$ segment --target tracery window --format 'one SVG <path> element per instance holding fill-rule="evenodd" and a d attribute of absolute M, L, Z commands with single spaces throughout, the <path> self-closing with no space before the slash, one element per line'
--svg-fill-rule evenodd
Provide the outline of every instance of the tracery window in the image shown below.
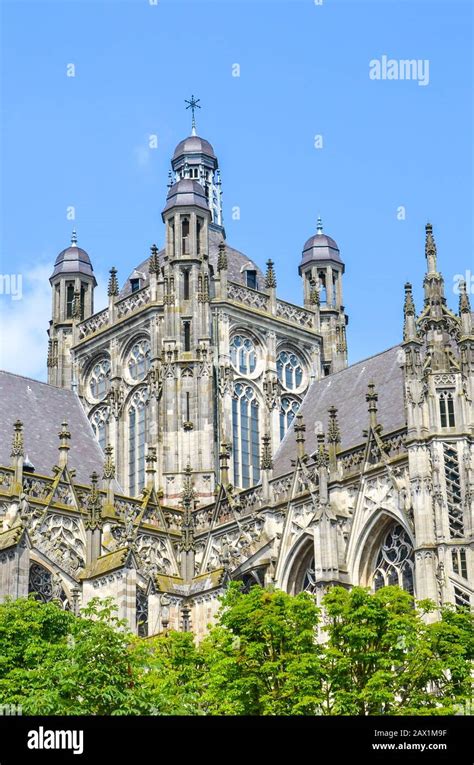
<path fill-rule="evenodd" d="M 99 400 L 103 400 L 108 392 L 110 385 L 110 377 L 111 367 L 110 362 L 106 357 L 94 364 L 89 376 L 89 390 L 94 399 Z"/>
<path fill-rule="evenodd" d="M 237 335 L 232 338 L 230 345 L 230 349 L 231 363 L 239 373 L 245 375 L 252 374 L 255 370 L 257 362 L 257 357 L 254 342 L 249 338 L 241 335 Z"/>
<path fill-rule="evenodd" d="M 385 536 L 377 556 L 373 578 L 373 586 L 375 591 L 385 586 L 397 585 L 412 594 L 414 593 L 414 558 L 413 545 L 408 534 L 400 524 L 394 524 Z"/>
<path fill-rule="evenodd" d="M 455 426 L 455 419 L 454 404 L 453 391 L 447 390 L 439 392 L 439 403 L 441 427 L 443 428 Z"/>
<path fill-rule="evenodd" d="M 148 637 L 148 597 L 144 591 L 137 587 L 136 594 L 136 623 L 138 636 L 143 637 Z"/>
<path fill-rule="evenodd" d="M 128 370 L 130 375 L 133 380 L 140 381 L 144 378 L 150 367 L 150 363 L 151 349 L 150 342 L 147 338 L 142 338 L 134 344 L 130 351 L 128 358 Z"/>
<path fill-rule="evenodd" d="M 295 416 L 301 403 L 297 400 L 286 396 L 281 398 L 280 413 L 280 439 L 282 439 Z"/>
<path fill-rule="evenodd" d="M 462 537 L 464 534 L 464 523 L 462 502 L 459 463 L 457 451 L 451 444 L 443 444 L 447 503 L 449 529 L 451 538 Z"/>
<path fill-rule="evenodd" d="M 238 486 L 245 488 L 257 483 L 260 477 L 259 430 L 259 406 L 254 389 L 248 385 L 237 383 L 234 388 L 232 403 L 234 483 Z"/>
<path fill-rule="evenodd" d="M 279 381 L 286 390 L 292 390 L 299 389 L 303 382 L 303 364 L 296 354 L 289 351 L 283 350 L 278 354 L 277 361 L 277 372 Z"/>
<path fill-rule="evenodd" d="M 452 550 L 452 559 L 453 571 L 460 576 L 466 579 L 468 578 L 467 570 L 466 553 L 465 548 L 456 548 Z"/>
<path fill-rule="evenodd" d="M 106 406 L 102 406 L 93 413 L 91 420 L 92 427 L 96 438 L 102 450 L 104 450 L 107 442 L 107 426 L 109 413 Z"/>
<path fill-rule="evenodd" d="M 28 593 L 34 595 L 35 599 L 47 602 L 58 599 L 65 610 L 69 610 L 70 606 L 68 600 L 61 583 L 61 579 L 59 575 L 52 576 L 51 572 L 38 563 L 32 562 L 30 566 L 29 573 Z"/>
<path fill-rule="evenodd" d="M 146 435 L 146 407 L 148 399 L 148 394 L 146 388 L 142 388 L 133 395 L 128 410 L 128 442 L 129 492 L 131 496 L 135 496 L 143 489 L 145 482 L 145 457 Z"/>

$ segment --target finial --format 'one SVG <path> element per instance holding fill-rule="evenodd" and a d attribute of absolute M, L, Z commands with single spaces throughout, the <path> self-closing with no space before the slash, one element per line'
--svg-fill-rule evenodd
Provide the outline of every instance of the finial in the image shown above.
<path fill-rule="evenodd" d="M 173 185 L 173 178 L 171 170 L 169 171 L 168 172 L 168 182 L 167 186 L 170 190 Z"/>
<path fill-rule="evenodd" d="M 321 235 L 323 233 L 323 229 L 321 216 L 318 216 L 317 221 L 317 227 L 316 231 L 317 235 Z"/>
<path fill-rule="evenodd" d="M 221 241 L 219 244 L 218 251 L 217 270 L 219 271 L 227 269 L 228 265 L 226 250 L 225 242 Z"/>
<path fill-rule="evenodd" d="M 273 468 L 273 464 L 271 446 L 271 438 L 269 434 L 265 433 L 262 438 L 261 470 L 270 470 Z"/>
<path fill-rule="evenodd" d="M 329 463 L 329 456 L 327 450 L 325 446 L 325 437 L 323 432 L 317 433 L 317 450 L 315 456 L 315 463 L 316 467 L 323 468 L 327 467 Z"/>
<path fill-rule="evenodd" d="M 150 247 L 151 253 L 149 264 L 149 274 L 159 274 L 159 268 L 158 249 L 155 243 Z"/>
<path fill-rule="evenodd" d="M 103 479 L 110 480 L 115 478 L 115 467 L 113 459 L 113 448 L 109 443 L 104 450 L 106 457 L 103 468 Z"/>
<path fill-rule="evenodd" d="M 77 235 L 76 230 L 77 229 L 73 228 L 71 238 L 71 246 L 77 246 Z"/>
<path fill-rule="evenodd" d="M 91 490 L 86 500 L 86 504 L 87 512 L 84 521 L 84 525 L 86 529 L 93 531 L 102 527 L 103 523 L 102 512 L 102 501 L 98 489 L 98 475 L 95 471 L 90 475 L 91 486 Z"/>
<path fill-rule="evenodd" d="M 23 427 L 23 424 L 19 419 L 14 422 L 14 432 L 13 436 L 11 456 L 13 457 L 18 456 L 23 456 L 24 454 Z"/>
<path fill-rule="evenodd" d="M 71 435 L 68 429 L 68 423 L 64 420 L 61 425 L 61 430 L 58 435 L 60 440 L 60 448 L 69 449 L 68 442 L 71 437 Z"/>
<path fill-rule="evenodd" d="M 432 225 L 429 221 L 425 227 L 426 238 L 425 243 L 425 255 L 427 262 L 428 273 L 437 273 L 437 264 L 436 260 L 437 252 L 436 244 L 433 235 L 433 229 Z"/>
<path fill-rule="evenodd" d="M 368 391 L 366 395 L 366 400 L 368 403 L 368 409 L 370 417 L 370 423 L 371 427 L 375 427 L 377 423 L 377 407 L 378 395 L 375 389 L 375 383 L 371 380 L 368 385 Z"/>
<path fill-rule="evenodd" d="M 297 413 L 295 421 L 294 431 L 296 435 L 297 455 L 300 459 L 304 456 L 305 452 L 305 436 L 306 426 L 303 421 L 303 417 L 301 413 Z"/>
<path fill-rule="evenodd" d="M 119 294 L 119 290 L 117 276 L 117 269 L 114 267 L 112 267 L 109 272 L 110 274 L 108 286 L 108 296 L 116 296 Z"/>
<path fill-rule="evenodd" d="M 267 288 L 276 288 L 277 284 L 273 261 L 270 258 L 266 263 L 267 266 L 266 279 L 265 283 Z"/>
<path fill-rule="evenodd" d="M 417 331 L 416 333 L 415 316 L 416 312 L 412 292 L 412 287 L 411 283 L 407 282 L 404 287 L 405 291 L 404 310 L 404 319 L 403 338 L 405 342 L 416 337 Z"/>
<path fill-rule="evenodd" d="M 328 443 L 340 443 L 341 438 L 338 421 L 338 411 L 335 406 L 331 406 L 328 410 L 329 414 L 328 429 Z"/>
<path fill-rule="evenodd" d="M 230 444 L 222 441 L 219 455 L 220 471 L 220 481 L 222 485 L 226 486 L 229 482 L 229 466 Z"/>
<path fill-rule="evenodd" d="M 186 109 L 191 108 L 192 114 L 192 128 L 191 135 L 195 137 L 196 133 L 195 112 L 196 108 L 201 108 L 199 104 L 200 99 L 195 99 L 194 95 L 192 95 L 190 100 L 185 99 L 185 103 L 187 104 Z"/>
<path fill-rule="evenodd" d="M 195 496 L 192 480 L 192 472 L 190 464 L 188 463 L 185 469 L 185 476 L 183 485 L 182 496 L 182 502 L 185 509 L 190 509 Z"/>

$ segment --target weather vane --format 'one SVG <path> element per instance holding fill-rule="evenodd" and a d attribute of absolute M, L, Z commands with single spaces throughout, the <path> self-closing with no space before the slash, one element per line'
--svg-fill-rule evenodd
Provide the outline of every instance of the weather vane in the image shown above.
<path fill-rule="evenodd" d="M 192 135 L 196 134 L 195 111 L 196 108 L 201 108 L 200 104 L 199 106 L 200 99 L 195 99 L 194 95 L 192 95 L 190 100 L 185 99 L 185 103 L 187 104 L 186 109 L 191 108 L 192 112 Z"/>

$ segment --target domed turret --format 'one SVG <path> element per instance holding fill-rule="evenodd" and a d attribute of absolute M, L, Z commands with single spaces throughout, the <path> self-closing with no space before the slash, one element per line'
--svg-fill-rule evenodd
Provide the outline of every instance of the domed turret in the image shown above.
<path fill-rule="evenodd" d="M 203 187 L 196 181 L 186 178 L 184 178 L 171 186 L 168 193 L 165 207 L 162 214 L 164 216 L 166 212 L 175 207 L 198 207 L 209 212 L 209 205 Z"/>
<path fill-rule="evenodd" d="M 50 282 L 60 274 L 84 274 L 94 279 L 94 287 L 96 282 L 93 272 L 92 264 L 88 253 L 83 249 L 77 246 L 77 238 L 76 231 L 72 230 L 71 245 L 60 252 L 55 261 L 53 273 L 50 278 Z"/>

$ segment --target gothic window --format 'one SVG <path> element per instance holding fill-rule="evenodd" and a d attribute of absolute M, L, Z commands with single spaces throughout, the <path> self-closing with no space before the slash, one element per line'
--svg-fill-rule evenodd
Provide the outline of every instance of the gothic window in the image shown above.
<path fill-rule="evenodd" d="M 149 340 L 144 338 L 135 343 L 131 349 L 128 359 L 128 370 L 131 377 L 134 381 L 141 381 L 145 376 L 149 369 L 150 365 L 151 346 Z"/>
<path fill-rule="evenodd" d="M 468 593 L 460 588 L 455 586 L 454 588 L 455 604 L 458 607 L 470 607 L 470 597 Z"/>
<path fill-rule="evenodd" d="M 107 434 L 108 412 L 108 407 L 102 406 L 93 413 L 91 420 L 92 427 L 96 438 L 102 450 L 104 450 L 107 442 Z"/>
<path fill-rule="evenodd" d="M 137 632 L 140 637 L 148 637 L 148 597 L 144 591 L 137 587 L 136 596 L 136 618 Z"/>
<path fill-rule="evenodd" d="M 444 458 L 445 474 L 449 529 L 451 538 L 462 537 L 464 534 L 464 528 L 459 465 L 457 451 L 449 444 L 443 444 Z"/>
<path fill-rule="evenodd" d="M 66 292 L 66 318 L 72 318 L 73 311 L 74 297 L 74 284 L 68 282 Z"/>
<path fill-rule="evenodd" d="M 190 253 L 189 240 L 189 230 L 190 232 L 189 219 L 184 217 L 181 222 L 181 238 L 182 242 L 181 253 L 182 255 L 186 255 Z"/>
<path fill-rule="evenodd" d="M 453 391 L 447 390 L 439 392 L 439 403 L 441 426 L 443 428 L 455 426 L 455 419 L 454 406 Z"/>
<path fill-rule="evenodd" d="M 36 600 L 47 602 L 57 599 L 61 602 L 62 606 L 65 610 L 69 610 L 69 604 L 65 593 L 61 585 L 60 577 L 57 575 L 53 578 L 51 572 L 41 565 L 33 562 L 30 566 L 29 573 L 28 593 L 33 595 Z"/>
<path fill-rule="evenodd" d="M 277 372 L 279 381 L 286 390 L 295 390 L 300 388 L 303 382 L 303 364 L 296 354 L 285 350 L 279 353 L 277 359 Z"/>
<path fill-rule="evenodd" d="M 466 579 L 468 578 L 467 573 L 466 552 L 464 548 L 458 549 L 452 549 L 452 559 L 453 571 L 457 574 Z"/>
<path fill-rule="evenodd" d="M 190 294 L 190 273 L 189 269 L 184 269 L 183 272 L 183 299 L 185 300 L 189 300 Z"/>
<path fill-rule="evenodd" d="M 303 577 L 303 591 L 307 592 L 314 593 L 316 586 L 315 560 L 313 555 L 310 561 L 308 566 L 305 571 Z"/>
<path fill-rule="evenodd" d="M 327 302 L 326 276 L 326 274 L 322 271 L 318 273 L 319 285 L 319 295 L 321 304 L 326 304 Z"/>
<path fill-rule="evenodd" d="M 191 321 L 183 321 L 184 339 L 184 351 L 188 353 L 191 349 Z"/>
<path fill-rule="evenodd" d="M 234 387 L 234 393 L 232 403 L 234 482 L 237 486 L 245 488 L 257 483 L 260 477 L 259 432 L 259 408 L 254 389 L 241 383 L 237 383 Z"/>
<path fill-rule="evenodd" d="M 199 255 L 201 251 L 201 233 L 203 221 L 199 218 L 197 218 L 196 223 L 196 242 L 197 254 Z M 197 176 L 197 168 L 196 170 L 196 178 Z"/>
<path fill-rule="evenodd" d="M 413 546 L 409 536 L 400 524 L 394 524 L 385 536 L 377 556 L 373 578 L 373 586 L 375 591 L 384 586 L 397 585 L 412 594 L 414 593 L 414 563 Z"/>
<path fill-rule="evenodd" d="M 299 401 L 286 396 L 281 398 L 280 415 L 280 439 L 283 439 L 286 432 L 298 410 L 300 405 Z"/>
<path fill-rule="evenodd" d="M 132 497 L 136 495 L 143 489 L 145 482 L 145 456 L 146 434 L 146 408 L 148 397 L 147 390 L 144 388 L 135 393 L 132 398 L 128 411 L 128 444 L 129 478 L 129 493 Z"/>
<path fill-rule="evenodd" d="M 245 273 L 246 273 L 246 286 L 252 289 L 256 290 L 257 288 L 257 274 L 256 270 L 252 269 L 248 269 Z"/>
<path fill-rule="evenodd" d="M 231 363 L 240 374 L 247 375 L 252 374 L 255 370 L 257 361 L 257 357 L 254 344 L 249 338 L 239 335 L 235 335 L 231 341 L 230 346 Z"/>
<path fill-rule="evenodd" d="M 103 400 L 108 392 L 110 384 L 110 375 L 111 369 L 109 360 L 105 358 L 97 362 L 92 369 L 89 376 L 89 390 L 94 399 L 99 400 Z"/>
<path fill-rule="evenodd" d="M 241 591 L 246 594 L 249 593 L 251 588 L 255 586 L 264 586 L 264 573 L 262 569 L 256 569 L 258 570 L 246 572 L 238 577 L 237 581 L 241 582 Z"/>

